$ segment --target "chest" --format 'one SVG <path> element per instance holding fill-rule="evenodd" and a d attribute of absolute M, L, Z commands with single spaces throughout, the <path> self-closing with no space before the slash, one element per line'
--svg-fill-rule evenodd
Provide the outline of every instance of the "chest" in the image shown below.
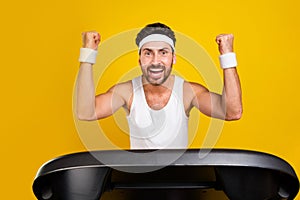
<path fill-rule="evenodd" d="M 148 105 L 151 109 L 155 110 L 159 110 L 165 107 L 168 103 L 170 99 L 172 94 L 172 90 L 168 89 L 164 90 L 166 91 L 156 92 L 150 91 L 146 89 L 144 90 L 145 96 L 145 98 Z"/>

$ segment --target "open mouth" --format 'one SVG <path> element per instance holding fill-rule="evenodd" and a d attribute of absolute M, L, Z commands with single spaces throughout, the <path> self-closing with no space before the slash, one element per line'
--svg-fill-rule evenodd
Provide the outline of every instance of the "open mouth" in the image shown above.
<path fill-rule="evenodd" d="M 165 71 L 166 69 L 164 65 L 159 65 L 161 64 L 156 65 L 152 65 L 154 64 L 147 66 L 146 71 L 147 69 L 147 75 L 149 79 L 152 79 L 152 81 L 157 81 L 164 78 Z"/>
<path fill-rule="evenodd" d="M 148 71 L 149 76 L 153 79 L 160 79 L 163 75 L 164 69 L 160 68 L 149 68 Z"/>
<path fill-rule="evenodd" d="M 150 71 L 148 72 L 153 73 L 162 73 L 163 71 L 164 70 L 160 68 L 154 69 L 153 68 L 148 70 Z"/>

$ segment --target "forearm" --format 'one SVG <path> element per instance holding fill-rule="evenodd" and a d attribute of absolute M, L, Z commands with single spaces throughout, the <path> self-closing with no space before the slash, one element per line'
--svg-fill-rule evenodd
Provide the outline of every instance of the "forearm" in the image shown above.
<path fill-rule="evenodd" d="M 76 111 L 77 117 L 81 120 L 94 120 L 96 119 L 95 106 L 95 89 L 93 77 L 93 71 L 92 64 L 88 63 L 81 63 L 77 79 L 76 90 Z"/>
<path fill-rule="evenodd" d="M 82 35 L 83 45 L 80 51 L 79 62 L 80 60 L 80 67 L 77 79 L 76 86 L 76 113 L 78 118 L 82 120 L 97 120 L 95 101 L 95 89 L 93 77 L 93 65 L 96 61 L 97 53 L 98 46 L 100 42 L 100 37 L 99 33 L 95 32 L 83 32 Z"/>
<path fill-rule="evenodd" d="M 222 103 L 223 109 L 225 112 L 225 119 L 228 120 L 236 120 L 241 118 L 242 112 L 242 94 L 239 77 L 237 71 L 238 70 L 234 67 L 226 69 L 223 70 L 224 80 L 224 87 L 222 97 Z"/>
<path fill-rule="evenodd" d="M 242 99 L 240 82 L 236 67 L 237 63 L 235 54 L 233 50 L 233 41 L 234 37 L 233 34 L 221 34 L 217 36 L 216 41 L 219 47 L 220 57 L 219 56 L 221 67 L 223 68 L 224 82 L 224 87 L 223 92 L 220 98 L 221 100 L 219 104 L 226 120 L 236 120 L 241 118 L 242 112 Z"/>

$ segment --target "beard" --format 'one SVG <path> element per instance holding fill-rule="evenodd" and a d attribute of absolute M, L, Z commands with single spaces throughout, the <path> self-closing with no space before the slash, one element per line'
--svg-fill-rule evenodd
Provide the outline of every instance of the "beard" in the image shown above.
<path fill-rule="evenodd" d="M 169 77 L 171 73 L 172 69 L 172 65 L 169 67 L 165 67 L 165 66 L 160 64 L 156 65 L 153 64 L 148 66 L 142 67 L 144 68 L 143 73 L 143 75 L 149 83 L 155 86 L 162 85 Z"/>

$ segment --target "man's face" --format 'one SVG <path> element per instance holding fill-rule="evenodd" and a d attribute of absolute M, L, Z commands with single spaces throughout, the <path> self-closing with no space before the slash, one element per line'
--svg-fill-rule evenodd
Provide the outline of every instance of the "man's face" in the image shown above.
<path fill-rule="evenodd" d="M 139 62 L 144 76 L 149 83 L 155 85 L 160 85 L 164 83 L 170 75 L 172 68 L 172 66 L 175 60 L 175 55 L 173 54 L 171 46 L 168 43 L 164 42 L 147 42 L 149 43 L 144 44 L 140 51 L 140 55 Z"/>

